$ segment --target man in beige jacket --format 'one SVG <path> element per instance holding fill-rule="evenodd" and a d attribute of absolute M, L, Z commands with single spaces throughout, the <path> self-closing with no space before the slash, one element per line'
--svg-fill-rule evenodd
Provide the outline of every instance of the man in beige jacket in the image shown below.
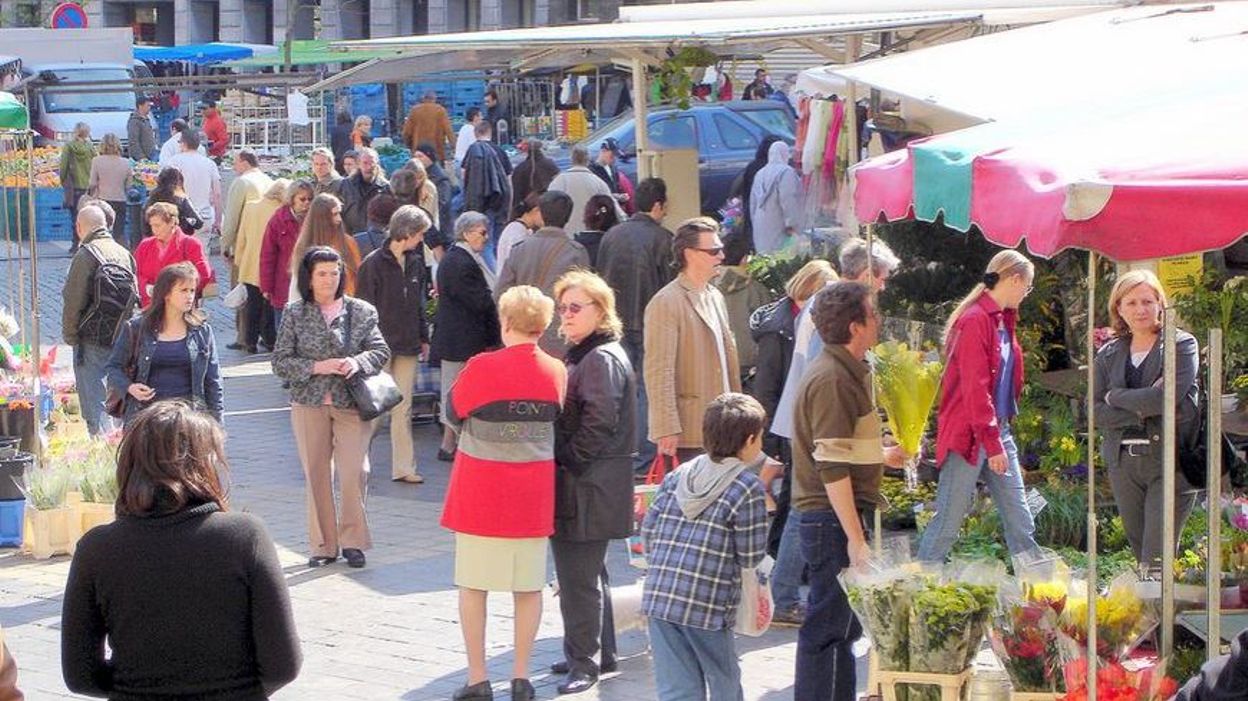
<path fill-rule="evenodd" d="M 681 463 L 703 452 L 702 417 L 708 404 L 723 392 L 740 392 L 740 373 L 738 355 L 722 293 L 711 284 L 723 260 L 723 248 L 715 220 L 698 216 L 685 222 L 677 229 L 673 242 L 673 258 L 679 270 L 677 278 L 657 292 L 645 309 L 644 332 L 644 376 L 649 397 L 648 436 L 657 445 L 659 454 L 674 456 Z"/>
<path fill-rule="evenodd" d="M 236 176 L 229 188 L 222 218 L 221 237 L 221 248 L 223 255 L 231 264 L 231 287 L 239 282 L 239 263 L 234 260 L 245 207 L 261 201 L 272 184 L 272 179 L 259 168 L 256 153 L 244 148 L 234 156 L 233 169 Z M 233 350 L 245 349 L 247 345 L 247 316 L 243 307 L 235 311 L 236 330 L 236 341 L 226 346 Z"/>

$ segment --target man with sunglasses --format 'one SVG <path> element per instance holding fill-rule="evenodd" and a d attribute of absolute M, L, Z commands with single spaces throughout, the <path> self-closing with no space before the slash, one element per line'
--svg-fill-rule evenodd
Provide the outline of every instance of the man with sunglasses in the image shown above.
<path fill-rule="evenodd" d="M 686 220 L 677 230 L 672 244 L 673 258 L 678 271 L 677 277 L 660 290 L 646 306 L 644 324 L 644 375 L 648 393 L 648 435 L 657 444 L 659 454 L 673 457 L 683 463 L 703 452 L 702 416 L 709 403 L 723 392 L 740 392 L 740 372 L 736 345 L 733 337 L 723 296 L 711 283 L 723 261 L 723 248 L 717 223 L 706 216 Z"/>

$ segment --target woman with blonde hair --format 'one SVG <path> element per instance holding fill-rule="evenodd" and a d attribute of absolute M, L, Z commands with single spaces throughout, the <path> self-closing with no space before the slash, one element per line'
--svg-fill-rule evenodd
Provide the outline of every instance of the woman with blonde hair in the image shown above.
<path fill-rule="evenodd" d="M 750 318 L 750 329 L 757 346 L 753 395 L 766 410 L 769 428 L 774 419 L 793 359 L 798 316 L 817 292 L 840 278 L 828 260 L 816 259 L 808 262 L 787 281 L 783 298 L 754 310 Z M 778 459 L 780 464 L 768 462 L 759 474 L 765 488 L 768 510 L 775 513 L 769 533 L 769 552 L 776 558 L 772 588 L 776 621 L 782 625 L 800 625 L 804 616 L 799 594 L 804 564 L 801 553 L 797 518 L 788 519 L 792 461 L 788 440 L 769 432 L 764 435 L 764 452 Z M 773 497 L 771 486 L 783 474 L 783 480 L 779 493 Z"/>
<path fill-rule="evenodd" d="M 567 396 L 555 430 L 556 485 L 555 534 L 550 540 L 560 589 L 559 603 L 564 625 L 564 664 L 555 667 L 567 677 L 557 688 L 560 694 L 576 693 L 594 686 L 601 671 L 614 669 L 616 647 L 605 558 L 610 540 L 629 537 L 632 529 L 632 455 L 636 442 L 637 392 L 633 368 L 619 340 L 622 332 L 613 290 L 600 276 L 585 270 L 571 270 L 558 279 L 553 287 L 560 321 L 559 333 L 571 346 L 564 359 L 568 369 Z M 593 658 L 601 650 L 600 664 Z"/>
<path fill-rule="evenodd" d="M 1033 287 L 1034 265 L 1019 251 L 1003 250 L 991 258 L 981 282 L 957 306 L 946 324 L 944 352 L 946 365 L 942 380 L 938 420 L 936 463 L 940 470 L 935 516 L 925 530 L 918 551 L 919 560 L 938 563 L 946 558 L 972 505 L 979 479 L 986 482 L 999 512 L 1009 551 L 1015 555 L 1035 547 L 1033 517 L 1025 502 L 1025 490 L 1010 422 L 1017 412 L 1017 399 L 1023 386 L 1023 352 L 1015 333 L 1019 306 Z"/>
<path fill-rule="evenodd" d="M 491 701 L 494 695 L 487 677 L 485 650 L 487 592 L 512 592 L 515 611 L 512 701 L 531 701 L 536 695 L 529 678 L 529 661 L 541 616 L 543 588 L 545 584 L 547 539 L 554 532 L 555 500 L 555 421 L 563 404 L 568 376 L 563 364 L 540 349 L 536 343 L 551 322 L 554 304 L 536 288 L 522 284 L 507 291 L 498 301 L 504 348 L 469 358 L 450 391 L 447 415 L 462 437 L 452 468 L 441 524 L 456 534 L 455 583 L 459 590 L 459 612 L 468 660 L 468 683 L 453 694 L 455 701 Z"/>
<path fill-rule="evenodd" d="M 299 297 L 296 287 L 297 271 L 303 260 L 304 253 L 314 247 L 327 246 L 338 252 L 342 259 L 345 272 L 345 291 L 347 295 L 355 295 L 356 278 L 361 260 L 358 244 L 344 227 L 342 215 L 343 204 L 334 194 L 322 193 L 313 198 L 310 207 L 301 224 L 299 236 L 289 263 L 292 273 L 287 299 L 293 300 Z"/>
<path fill-rule="evenodd" d="M 359 115 L 354 122 L 354 127 L 351 133 L 352 145 L 357 149 L 371 146 L 373 138 L 371 132 L 373 121 L 371 117 L 367 115 Z"/>
<path fill-rule="evenodd" d="M 1130 546 L 1138 562 L 1149 567 L 1159 564 L 1163 551 L 1161 515 L 1164 503 L 1162 425 L 1164 411 L 1162 334 L 1167 297 L 1155 273 L 1136 269 L 1120 276 L 1110 292 L 1108 312 L 1115 337 L 1099 350 L 1094 360 L 1094 416 L 1101 435 L 1101 451 Z M 1176 438 L 1182 443 L 1195 440 L 1199 430 L 1198 370 L 1199 352 L 1197 340 L 1188 332 L 1177 330 L 1176 382 L 1177 412 Z M 1195 490 L 1179 472 L 1176 476 L 1175 524 L 1184 524 L 1195 503 Z"/>
<path fill-rule="evenodd" d="M 75 125 L 72 139 L 63 146 L 58 172 L 64 193 L 64 206 L 71 211 L 72 217 L 76 219 L 79 199 L 86 194 L 90 186 L 91 163 L 98 154 L 92 142 L 89 124 L 80 122 Z"/>
<path fill-rule="evenodd" d="M 127 231 L 127 188 L 132 175 L 132 170 L 129 159 L 122 156 L 121 143 L 115 133 L 104 134 L 100 147 L 100 153 L 91 160 L 88 191 L 92 196 L 106 201 L 113 208 L 115 216 L 112 231 L 113 238 L 133 251 L 137 246 L 141 238 L 131 238 Z"/>

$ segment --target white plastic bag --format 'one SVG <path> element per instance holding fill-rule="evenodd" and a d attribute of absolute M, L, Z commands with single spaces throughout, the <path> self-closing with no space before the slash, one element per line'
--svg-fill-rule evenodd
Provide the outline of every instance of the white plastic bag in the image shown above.
<path fill-rule="evenodd" d="M 246 304 L 248 297 L 248 293 L 247 286 L 243 283 L 239 283 L 223 298 L 222 302 L 224 306 L 230 309 L 240 309 Z"/>
<path fill-rule="evenodd" d="M 745 636 L 759 637 L 768 631 L 774 612 L 774 606 L 770 588 L 770 576 L 775 561 L 767 555 L 756 567 L 743 569 L 741 575 L 741 594 L 736 613 L 736 618 L 733 628 L 734 632 Z"/>

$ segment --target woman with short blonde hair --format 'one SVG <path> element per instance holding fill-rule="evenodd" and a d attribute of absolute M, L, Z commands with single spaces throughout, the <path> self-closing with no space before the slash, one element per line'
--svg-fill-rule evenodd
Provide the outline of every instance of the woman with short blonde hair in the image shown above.
<path fill-rule="evenodd" d="M 528 678 L 530 657 L 540 621 L 546 569 L 546 546 L 554 525 L 554 423 L 564 402 L 568 375 L 562 363 L 542 351 L 536 343 L 550 322 L 554 303 L 533 286 L 516 286 L 498 299 L 504 349 L 478 354 L 469 359 L 450 389 L 446 411 L 449 423 L 464 436 L 456 450 L 441 523 L 456 534 L 455 583 L 459 590 L 459 612 L 468 660 L 468 684 L 454 693 L 456 701 L 493 699 L 486 668 L 485 647 L 487 594 L 492 591 L 512 593 L 515 607 L 514 646 L 511 698 L 518 701 L 532 701 L 536 693 Z"/>
<path fill-rule="evenodd" d="M 122 156 L 121 142 L 115 133 L 106 133 L 101 141 L 99 154 L 91 160 L 88 191 L 91 196 L 107 202 L 114 212 L 112 231 L 113 239 L 134 251 L 137 247 L 142 236 L 130 237 L 127 225 L 127 191 L 132 175 L 130 160 Z M 137 233 L 143 227 L 135 227 Z"/>
<path fill-rule="evenodd" d="M 787 282 L 785 286 L 786 297 L 801 306 L 816 293 L 828 284 L 837 281 L 839 277 L 830 262 L 824 259 L 813 259 L 801 267 Z"/>
<path fill-rule="evenodd" d="M 1151 568 L 1158 565 L 1165 547 L 1162 540 L 1163 484 L 1163 445 L 1160 441 L 1164 408 L 1162 335 L 1167 299 L 1159 279 L 1149 270 L 1132 270 L 1120 276 L 1112 288 L 1107 308 L 1115 337 L 1099 350 L 1094 360 L 1094 415 L 1101 438 L 1101 451 L 1127 538 L 1138 562 Z M 1198 392 L 1199 350 L 1197 340 L 1189 333 L 1177 329 L 1176 381 L 1177 413 L 1176 437 L 1181 446 L 1199 439 L 1199 405 Z M 1195 490 L 1180 471 L 1176 476 L 1175 523 L 1184 524 L 1195 503 Z"/>
<path fill-rule="evenodd" d="M 634 370 L 619 340 L 622 332 L 612 288 L 597 274 L 579 269 L 567 272 L 553 285 L 560 321 L 559 333 L 571 346 L 563 359 L 568 369 L 568 394 L 555 430 L 556 488 L 555 533 L 551 540 L 560 590 L 560 609 L 564 623 L 565 680 L 557 687 L 561 694 L 582 692 L 595 684 L 600 672 L 614 667 L 616 649 L 605 557 L 610 540 L 630 536 L 632 525 L 632 466 L 637 434 L 637 390 Z"/>

